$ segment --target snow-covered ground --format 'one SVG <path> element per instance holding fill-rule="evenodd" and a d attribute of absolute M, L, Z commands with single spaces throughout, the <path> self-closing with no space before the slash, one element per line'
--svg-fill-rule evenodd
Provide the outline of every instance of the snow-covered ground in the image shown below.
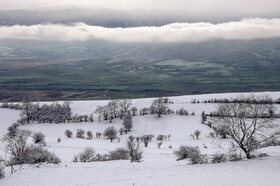
<path fill-rule="evenodd" d="M 202 111 L 208 113 L 216 110 L 216 104 L 193 104 L 189 102 L 194 99 L 202 101 L 214 98 L 230 98 L 237 94 L 215 94 L 173 97 L 169 98 L 175 103 L 169 105 L 170 109 L 177 110 L 183 107 L 190 112 L 195 112 L 196 116 L 179 116 L 174 114 L 158 118 L 153 115 L 137 116 L 133 117 L 133 129 L 131 133 L 120 136 L 120 143 L 116 140 L 111 143 L 110 140 L 94 138 L 90 140 L 73 138 L 69 139 L 64 136 L 64 131 L 69 128 L 75 136 L 77 129 L 90 130 L 94 134 L 97 132 L 103 132 L 106 127 L 113 126 L 117 129 L 120 129 L 122 120 L 117 119 L 110 123 L 106 121 L 98 122 L 95 115 L 95 121 L 91 123 L 44 124 L 33 124 L 21 126 L 22 129 L 27 129 L 33 131 L 40 131 L 45 134 L 48 149 L 56 154 L 63 162 L 59 165 L 55 165 L 43 164 L 38 167 L 35 165 L 24 165 L 22 169 L 11 176 L 6 168 L 6 178 L 0 180 L 0 185 L 197 185 L 270 185 L 280 185 L 280 147 L 269 147 L 261 150 L 261 152 L 266 152 L 271 156 L 252 160 L 245 160 L 238 162 L 230 162 L 218 164 L 192 165 L 188 165 L 187 160 L 177 161 L 173 151 L 182 145 L 198 146 L 203 153 L 212 154 L 217 152 L 224 153 L 228 152 L 227 144 L 227 140 L 220 140 L 207 137 L 212 130 L 205 125 L 201 125 L 201 115 Z M 143 157 L 143 162 L 139 163 L 131 163 L 127 160 L 103 162 L 83 163 L 72 163 L 73 157 L 87 147 L 93 147 L 97 153 L 106 153 L 118 147 L 123 147 L 129 135 L 139 136 L 145 134 L 153 134 L 156 136 L 159 134 L 171 134 L 170 141 L 164 141 L 161 148 L 157 148 L 158 141 L 154 138 L 147 148 L 143 147 L 144 152 Z M 72 112 L 79 114 L 88 114 L 92 113 L 98 105 L 105 105 L 108 101 L 76 101 L 71 103 Z M 0 109 L 0 134 L 1 138 L 6 132 L 6 129 L 19 118 L 19 111 L 4 109 Z M 153 99 L 133 99 L 133 105 L 140 109 L 144 107 L 149 107 Z M 201 131 L 201 135 L 199 140 L 194 140 L 189 136 L 197 129 Z M 280 92 L 267 92 L 275 99 L 280 97 Z M 4 144 L 0 143 L 0 155 L 5 158 L 4 149 Z M 56 141 L 59 136 L 63 140 L 59 143 Z"/>

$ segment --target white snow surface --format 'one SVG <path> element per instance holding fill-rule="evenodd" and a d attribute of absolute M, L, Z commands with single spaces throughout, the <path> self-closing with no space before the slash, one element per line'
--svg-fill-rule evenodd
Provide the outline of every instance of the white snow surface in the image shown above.
<path fill-rule="evenodd" d="M 260 149 L 260 152 L 266 152 L 271 156 L 249 160 L 245 160 L 237 162 L 229 162 L 217 164 L 189 165 L 187 160 L 176 161 L 176 156 L 172 153 L 181 145 L 198 146 L 203 153 L 210 155 L 216 153 L 224 153 L 228 152 L 229 139 L 225 140 L 219 140 L 208 137 L 209 133 L 213 130 L 206 126 L 201 124 L 201 112 L 204 111 L 207 113 L 215 111 L 217 105 L 208 103 L 193 104 L 189 102 L 194 99 L 201 101 L 207 100 L 213 98 L 229 98 L 241 93 L 229 93 L 225 94 L 213 94 L 171 97 L 170 98 L 174 103 L 168 106 L 175 111 L 183 107 L 190 112 L 194 111 L 196 116 L 179 116 L 175 114 L 170 115 L 159 118 L 153 115 L 138 116 L 133 117 L 133 128 L 131 133 L 119 136 L 120 142 L 116 140 L 111 143 L 109 140 L 103 138 L 99 139 L 95 137 L 91 140 L 72 138 L 66 138 L 64 135 L 64 130 L 69 129 L 75 134 L 77 129 L 90 130 L 95 135 L 96 132 L 103 132 L 106 127 L 113 126 L 117 129 L 121 128 L 122 120 L 116 119 L 111 123 L 104 121 L 98 122 L 96 115 L 93 123 L 40 124 L 30 124 L 19 127 L 33 132 L 40 131 L 45 134 L 47 144 L 46 148 L 55 153 L 63 162 L 59 165 L 44 164 L 38 165 L 23 165 L 21 170 L 11 175 L 9 172 L 9 167 L 6 167 L 6 177 L 0 180 L 0 186 L 25 185 L 31 186 L 44 185 L 102 185 L 106 186 L 115 185 L 191 185 L 200 186 L 211 185 L 220 186 L 267 185 L 276 186 L 280 185 L 280 146 Z M 124 147 L 128 136 L 130 135 L 139 136 L 145 134 L 154 134 L 155 138 L 149 143 L 148 148 L 142 147 L 144 151 L 142 163 L 132 163 L 128 160 L 124 160 L 103 162 L 81 163 L 72 163 L 73 157 L 87 147 L 93 147 L 97 153 L 106 153 L 118 147 Z M 72 112 L 79 114 L 91 114 L 98 105 L 104 105 L 109 101 L 73 101 L 71 104 Z M 0 109 L 0 136 L 3 137 L 8 127 L 19 118 L 19 111 L 4 109 Z M 149 107 L 154 98 L 133 99 L 133 106 L 136 106 L 139 110 L 144 107 Z M 161 148 L 157 148 L 157 143 L 156 138 L 158 134 L 171 134 L 170 141 L 164 141 Z M 201 135 L 198 140 L 194 140 L 189 136 L 197 129 L 201 131 Z M 275 99 L 280 97 L 280 92 L 265 92 Z M 4 144 L 0 141 L 0 155 L 5 158 L 4 148 Z M 59 143 L 56 141 L 59 136 L 63 140 Z M 32 143 L 31 138 L 28 142 Z M 278 107 L 277 114 L 280 109 Z"/>

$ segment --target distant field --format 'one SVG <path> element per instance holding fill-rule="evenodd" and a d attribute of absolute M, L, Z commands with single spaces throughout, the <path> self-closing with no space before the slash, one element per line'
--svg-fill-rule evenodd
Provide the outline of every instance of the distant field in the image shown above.
<path fill-rule="evenodd" d="M 224 92 L 272 91 L 280 91 L 280 64 L 276 62 L 268 66 L 265 62 L 260 64 L 252 62 L 248 63 L 238 62 L 233 57 L 231 61 L 223 62 L 222 59 L 209 61 L 191 61 L 172 59 L 166 59 L 137 62 L 131 61 L 112 62 L 108 60 L 86 60 L 67 63 L 43 65 L 14 68 L 2 68 L 0 75 L 0 101 L 19 101 L 26 96 L 36 101 L 43 100 L 70 100 L 93 99 L 137 98 L 163 96 L 171 96 L 187 94 L 215 93 Z"/>

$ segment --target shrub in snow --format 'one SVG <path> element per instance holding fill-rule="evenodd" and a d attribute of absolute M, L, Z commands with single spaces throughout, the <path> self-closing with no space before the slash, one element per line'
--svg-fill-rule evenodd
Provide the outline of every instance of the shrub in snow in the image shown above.
<path fill-rule="evenodd" d="M 138 142 L 139 142 L 141 138 L 142 137 L 137 137 L 135 138 L 137 143 Z"/>
<path fill-rule="evenodd" d="M 124 132 L 125 131 L 124 128 L 120 128 L 119 131 L 119 132 L 121 136 Z"/>
<path fill-rule="evenodd" d="M 148 108 L 142 108 L 140 111 L 140 115 L 143 115 L 141 116 L 148 114 L 149 110 Z"/>
<path fill-rule="evenodd" d="M 95 158 L 94 157 L 94 161 L 110 161 L 110 158 L 108 154 L 103 154 L 103 155 L 101 154 L 97 154 Z"/>
<path fill-rule="evenodd" d="M 201 133 L 201 131 L 197 130 L 194 132 L 194 134 L 196 137 L 197 140 L 198 138 Z"/>
<path fill-rule="evenodd" d="M 109 156 L 110 160 L 128 160 L 129 158 L 129 154 L 127 149 L 123 148 L 118 148 L 113 151 L 109 152 Z"/>
<path fill-rule="evenodd" d="M 157 143 L 158 148 L 160 148 L 162 144 L 162 142 L 158 142 L 160 143 Z"/>
<path fill-rule="evenodd" d="M 82 152 L 78 155 L 78 160 L 79 158 L 80 162 L 90 162 L 94 161 L 95 153 L 94 149 L 89 147 L 87 148 Z M 75 161 L 75 156 L 74 159 Z"/>
<path fill-rule="evenodd" d="M 11 125 L 8 129 L 8 133 L 6 135 L 10 137 L 11 138 L 15 137 L 19 129 L 18 128 L 19 124 L 17 123 L 15 123 Z"/>
<path fill-rule="evenodd" d="M 93 135 L 91 131 L 87 131 L 87 137 L 88 139 L 92 139 L 93 137 Z"/>
<path fill-rule="evenodd" d="M 177 109 L 176 114 L 183 116 L 183 115 L 187 116 L 188 115 L 188 111 L 183 108 L 182 108 L 178 110 Z"/>
<path fill-rule="evenodd" d="M 195 114 L 195 112 L 192 112 L 191 115 L 194 116 Z"/>
<path fill-rule="evenodd" d="M 194 139 L 195 139 L 195 138 L 194 134 L 189 135 Z"/>
<path fill-rule="evenodd" d="M 190 159 L 190 163 L 193 164 L 199 164 L 206 163 L 208 162 L 207 155 L 205 155 L 201 154 L 200 150 L 196 147 L 188 146 L 180 146 L 180 148 L 178 150 L 174 151 L 174 153 L 177 157 L 177 161 L 182 160 L 188 158 Z"/>
<path fill-rule="evenodd" d="M 168 134 L 167 136 L 168 142 L 170 140 L 171 134 Z"/>
<path fill-rule="evenodd" d="M 41 146 L 28 146 L 24 152 L 23 159 L 23 163 L 35 164 L 43 162 L 54 164 L 59 164 L 61 161 L 55 154 L 50 152 L 46 149 Z"/>
<path fill-rule="evenodd" d="M 22 164 L 24 159 L 24 153 L 27 147 L 27 141 L 30 135 L 31 135 L 31 131 L 25 130 L 18 130 L 16 133 L 16 135 L 12 137 L 9 135 L 5 135 L 3 139 L 3 142 L 7 143 L 6 146 L 6 150 L 8 154 L 12 155 L 12 157 L 11 162 L 14 164 Z"/>
<path fill-rule="evenodd" d="M 259 155 L 258 153 L 258 158 L 269 156 L 267 153 L 260 153 Z"/>
<path fill-rule="evenodd" d="M 224 153 L 220 154 L 215 154 L 211 156 L 211 163 L 217 163 L 226 162 L 227 160 L 227 158 L 226 154 L 222 154 Z"/>
<path fill-rule="evenodd" d="M 206 154 L 201 154 L 199 149 L 196 150 L 198 151 L 193 151 L 190 155 L 190 163 L 193 164 L 207 164 L 208 162 L 208 158 Z"/>
<path fill-rule="evenodd" d="M 96 138 L 100 138 L 102 134 L 103 133 L 97 132 L 96 133 Z"/>
<path fill-rule="evenodd" d="M 232 144 L 231 148 L 229 149 L 228 156 L 228 160 L 231 161 L 240 161 L 242 160 L 242 156 L 240 152 L 240 151 L 236 145 Z"/>
<path fill-rule="evenodd" d="M 132 143 L 133 141 L 135 138 L 135 136 L 134 138 L 131 134 L 128 138 Z"/>
<path fill-rule="evenodd" d="M 45 135 L 41 132 L 36 132 L 38 133 L 34 133 L 32 137 L 33 138 L 33 142 L 37 144 L 44 145 L 46 145 L 45 139 Z"/>
<path fill-rule="evenodd" d="M 59 142 L 60 144 L 61 140 L 60 136 L 57 140 L 58 144 Z"/>
<path fill-rule="evenodd" d="M 73 162 L 78 162 L 79 156 L 77 155 L 75 155 L 73 159 Z"/>
<path fill-rule="evenodd" d="M 103 136 L 111 140 L 112 143 L 113 139 L 117 138 L 117 130 L 113 127 L 109 127 L 106 129 L 105 130 L 103 134 Z"/>
<path fill-rule="evenodd" d="M 230 135 L 230 134 L 227 126 L 225 125 L 221 125 L 213 127 L 213 129 L 216 133 L 218 135 L 222 137 L 223 138 L 228 138 L 226 137 Z"/>
<path fill-rule="evenodd" d="M 209 134 L 209 138 L 210 137 L 214 138 L 215 136 L 216 135 L 212 132 L 210 132 Z"/>
<path fill-rule="evenodd" d="M 148 143 L 151 142 L 149 140 L 149 136 L 145 135 L 144 137 L 143 135 L 143 140 L 145 147 L 148 147 Z"/>
<path fill-rule="evenodd" d="M 149 136 L 150 143 L 152 140 L 152 139 L 156 136 L 152 134 L 147 135 Z"/>
<path fill-rule="evenodd" d="M 135 116 L 137 112 L 138 109 L 136 107 L 132 107 L 131 109 L 133 117 L 134 116 Z"/>
<path fill-rule="evenodd" d="M 140 147 L 140 143 L 135 142 L 127 141 L 126 147 L 129 153 L 129 157 L 132 163 L 133 162 L 140 162 L 142 160 L 142 156 L 143 152 L 141 148 Z"/>
<path fill-rule="evenodd" d="M 76 137 L 79 138 L 85 139 L 84 138 L 85 131 L 82 129 L 77 129 Z"/>
<path fill-rule="evenodd" d="M 169 145 L 169 148 L 172 148 L 172 145 Z"/>
<path fill-rule="evenodd" d="M 65 135 L 66 137 L 71 138 L 73 135 L 72 131 L 68 129 L 66 130 L 65 131 Z"/>
<path fill-rule="evenodd" d="M 164 139 L 164 135 L 158 135 L 157 139 L 158 141 L 162 141 Z"/>
<path fill-rule="evenodd" d="M 230 153 L 228 156 L 228 160 L 231 161 L 241 161 L 242 160 L 242 156 L 241 153 Z"/>

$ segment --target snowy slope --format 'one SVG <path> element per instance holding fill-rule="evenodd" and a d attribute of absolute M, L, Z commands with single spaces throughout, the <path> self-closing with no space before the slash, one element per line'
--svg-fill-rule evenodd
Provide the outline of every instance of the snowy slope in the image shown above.
<path fill-rule="evenodd" d="M 212 130 L 205 125 L 201 125 L 201 111 L 208 113 L 216 110 L 216 104 L 193 104 L 189 102 L 193 99 L 202 101 L 213 98 L 227 98 L 235 96 L 237 94 L 210 94 L 208 95 L 183 96 L 170 98 L 174 103 L 169 105 L 170 109 L 177 110 L 183 107 L 190 112 L 194 111 L 196 116 L 179 116 L 175 114 L 158 118 L 152 115 L 138 116 L 133 117 L 133 129 L 131 133 L 125 135 L 119 136 L 120 142 L 116 140 L 112 142 L 106 139 L 100 139 L 94 138 L 90 140 L 73 138 L 69 139 L 64 136 L 64 130 L 69 129 L 75 134 L 77 129 L 90 130 L 94 134 L 97 132 L 103 132 L 106 127 L 113 126 L 117 129 L 120 129 L 122 120 L 117 119 L 110 123 L 106 121 L 89 123 L 45 124 L 33 124 L 21 126 L 21 128 L 36 131 L 42 131 L 46 137 L 47 147 L 50 151 L 55 152 L 62 161 L 61 165 L 50 165 L 42 164 L 39 169 L 34 165 L 24 165 L 22 170 L 12 175 L 7 172 L 7 177 L 0 181 L 0 185 L 246 185 L 280 185 L 280 147 L 269 147 L 260 151 L 270 153 L 271 156 L 261 159 L 256 159 L 247 161 L 233 162 L 211 165 L 188 165 L 187 161 L 181 161 L 177 162 L 173 151 L 181 145 L 185 145 L 198 146 L 203 153 L 212 154 L 217 152 L 224 153 L 228 151 L 227 145 L 228 140 L 219 140 L 207 137 Z M 123 147 L 129 135 L 139 136 L 145 134 L 153 134 L 156 136 L 159 134 L 171 134 L 171 141 L 164 141 L 160 149 L 157 146 L 158 141 L 154 138 L 147 148 L 143 147 L 144 152 L 143 159 L 144 161 L 140 163 L 131 163 L 128 161 L 119 161 L 84 163 L 72 163 L 73 157 L 87 147 L 93 147 L 97 153 L 106 153 L 118 147 Z M 98 105 L 105 105 L 108 101 L 76 101 L 71 103 L 72 113 L 83 114 L 89 114 L 93 112 Z M 6 134 L 6 130 L 19 116 L 19 112 L 5 109 L 0 109 L 0 118 L 5 118 L 0 120 L 0 135 Z M 133 100 L 133 105 L 140 109 L 144 107 L 149 107 L 153 99 L 148 98 Z M 197 129 L 201 131 L 201 135 L 199 140 L 193 140 L 189 135 Z M 280 92 L 269 93 L 274 98 L 280 98 Z M 56 141 L 59 136 L 63 140 L 59 143 Z M 0 143 L 2 151 L 5 147 Z M 205 144 L 208 148 L 203 148 Z"/>

